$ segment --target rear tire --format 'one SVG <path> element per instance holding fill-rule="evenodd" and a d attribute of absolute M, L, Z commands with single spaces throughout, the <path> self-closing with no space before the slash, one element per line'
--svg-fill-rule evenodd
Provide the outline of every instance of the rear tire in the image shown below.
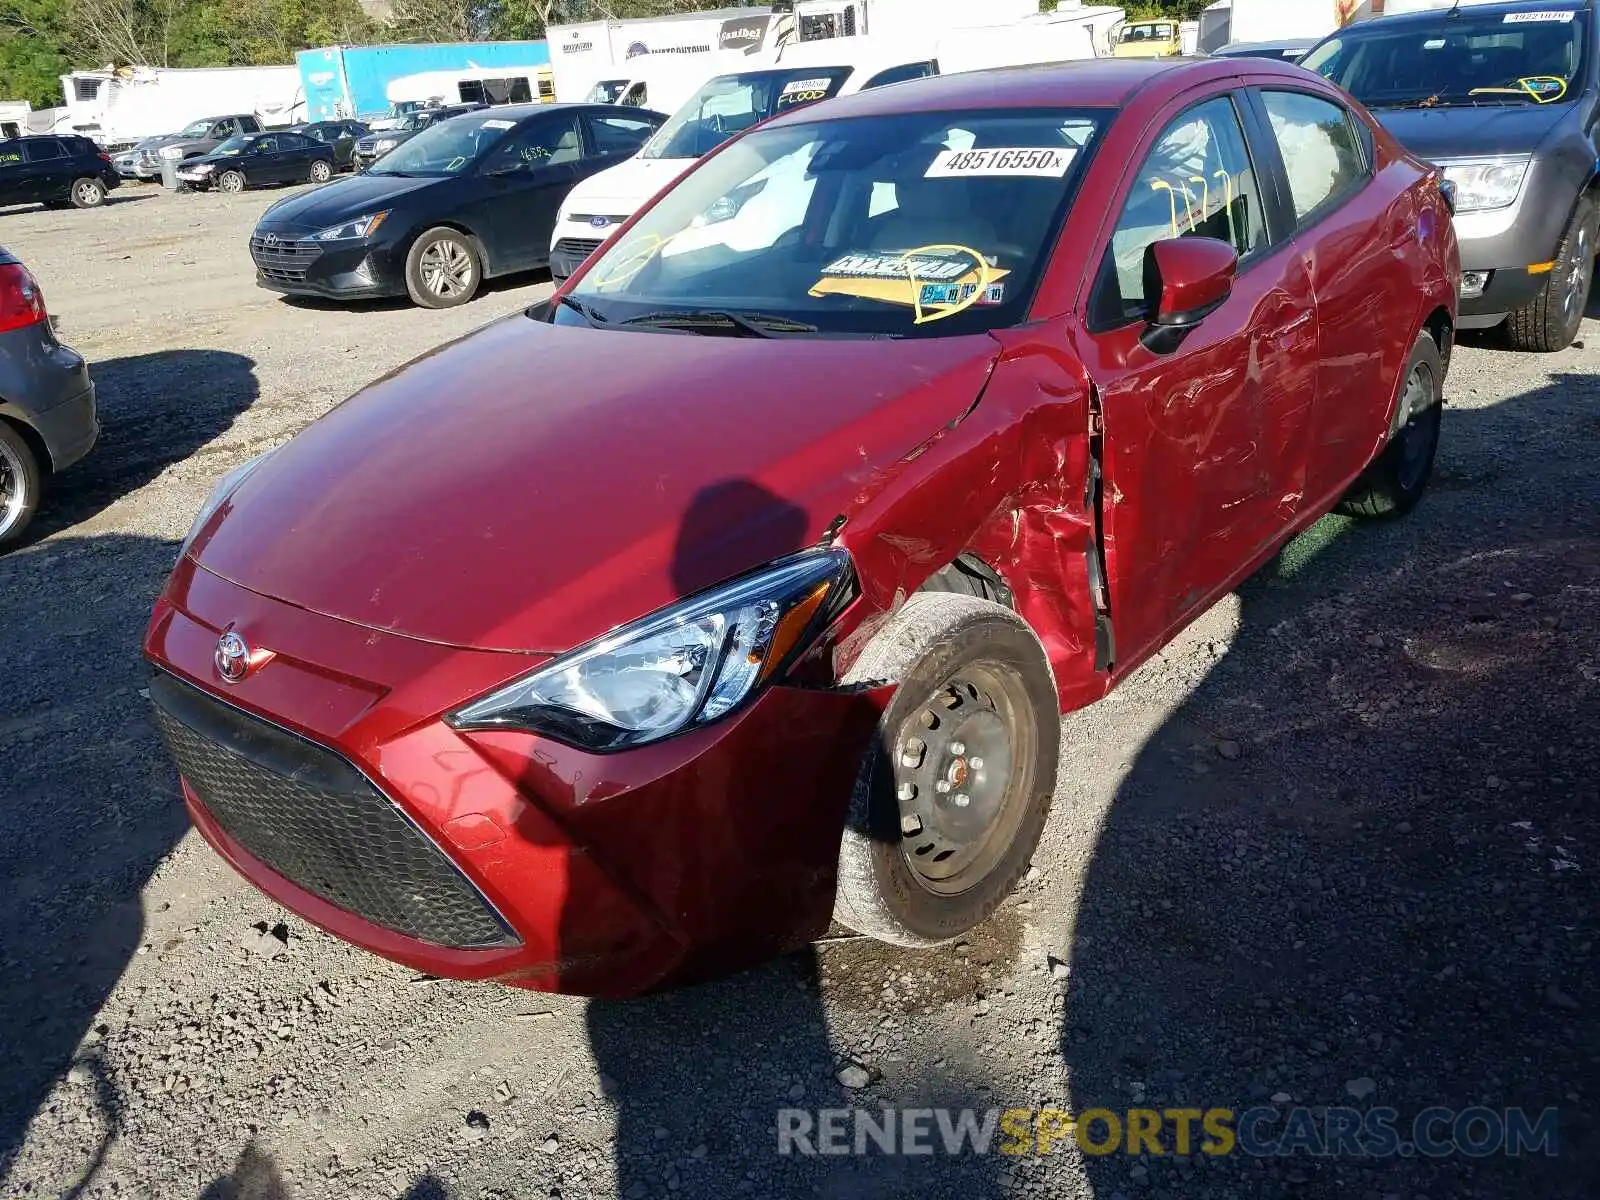
<path fill-rule="evenodd" d="M 331 178 L 333 171 L 329 163 L 319 159 L 311 164 L 309 175 L 310 182 L 318 184 L 326 183 Z"/>
<path fill-rule="evenodd" d="M 246 179 L 243 173 L 237 170 L 226 170 L 217 177 L 216 186 L 222 192 L 230 194 L 239 194 L 245 190 Z"/>
<path fill-rule="evenodd" d="M 1039 639 L 1021 617 L 996 604 L 955 593 L 917 593 L 871 642 L 846 678 L 846 684 L 895 679 L 900 684 L 879 725 L 878 738 L 860 767 L 842 840 L 834 918 L 850 929 L 891 944 L 913 947 L 935 946 L 960 936 L 992 915 L 1024 874 L 1042 833 L 1056 784 L 1060 735 L 1059 702 L 1049 663 Z"/>
<path fill-rule="evenodd" d="M 1512 349 L 1529 352 L 1548 353 L 1566 349 L 1576 339 L 1584 317 L 1594 276 L 1596 209 L 1590 198 L 1585 196 L 1579 200 L 1571 222 L 1557 251 L 1555 268 L 1548 273 L 1538 295 L 1527 306 L 1510 314 L 1504 325 Z"/>
<path fill-rule="evenodd" d="M 43 471 L 32 450 L 16 429 L 4 421 L 0 421 L 0 551 L 6 549 L 22 536 L 36 512 L 43 487 Z"/>
<path fill-rule="evenodd" d="M 425 232 L 414 242 L 407 257 L 406 280 L 409 296 L 419 306 L 436 309 L 455 307 L 471 300 L 481 284 L 483 273 L 482 262 L 472 241 L 460 231 L 447 227 L 436 227 Z"/>
<path fill-rule="evenodd" d="M 69 189 L 68 196 L 70 204 L 74 207 L 82 209 L 98 207 L 104 203 L 107 194 L 104 184 L 99 180 L 88 176 L 73 181 Z"/>
<path fill-rule="evenodd" d="M 1398 402 L 1402 406 L 1399 427 L 1337 506 L 1342 514 L 1366 518 L 1395 518 L 1410 512 L 1422 497 L 1431 478 L 1442 422 L 1442 390 L 1445 370 L 1436 344 L 1430 332 L 1419 333 L 1402 377 Z"/>

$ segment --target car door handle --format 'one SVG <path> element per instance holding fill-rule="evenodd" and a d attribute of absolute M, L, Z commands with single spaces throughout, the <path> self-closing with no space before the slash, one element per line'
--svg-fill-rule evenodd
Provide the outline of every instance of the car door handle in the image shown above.
<path fill-rule="evenodd" d="M 1390 249 L 1399 250 L 1417 240 L 1418 232 L 1415 226 L 1407 226 L 1405 230 L 1395 236 L 1390 243 Z"/>
<path fill-rule="evenodd" d="M 1270 335 L 1270 340 L 1279 346 L 1284 347 L 1291 343 L 1295 334 L 1312 322 L 1313 314 L 1308 311 L 1281 326 Z"/>

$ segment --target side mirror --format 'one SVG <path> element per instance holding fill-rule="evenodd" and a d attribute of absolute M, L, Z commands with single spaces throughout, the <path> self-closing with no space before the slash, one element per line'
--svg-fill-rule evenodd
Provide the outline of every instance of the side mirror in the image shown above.
<path fill-rule="evenodd" d="M 1144 264 L 1144 294 L 1148 325 L 1140 340 L 1155 353 L 1171 353 L 1193 328 L 1230 298 L 1238 271 L 1238 254 L 1231 245 L 1218 239 L 1190 236 L 1159 241 L 1146 248 Z"/>

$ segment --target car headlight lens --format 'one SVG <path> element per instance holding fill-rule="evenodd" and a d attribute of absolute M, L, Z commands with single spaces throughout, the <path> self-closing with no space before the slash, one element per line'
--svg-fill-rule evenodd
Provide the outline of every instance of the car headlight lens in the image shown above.
<path fill-rule="evenodd" d="M 189 168 L 192 172 L 203 174 L 212 172 L 215 169 L 214 164 L 201 163 L 203 164 L 196 164 Z"/>
<path fill-rule="evenodd" d="M 545 734 L 587 750 L 612 751 L 643 745 L 715 721 L 734 711 L 774 677 L 838 609 L 849 592 L 850 557 L 838 549 L 801 554 L 677 604 L 609 634 L 450 714 L 446 719 L 456 729 L 516 729 Z"/>
<path fill-rule="evenodd" d="M 390 213 L 386 210 L 360 217 L 320 231 L 311 235 L 308 240 L 315 242 L 326 242 L 364 239 L 372 236 Z"/>
<path fill-rule="evenodd" d="M 1453 162 L 1441 164 L 1445 178 L 1456 186 L 1456 213 L 1501 209 L 1514 203 L 1520 191 L 1530 163 L 1527 157 L 1513 159 L 1505 158 Z"/>
<path fill-rule="evenodd" d="M 197 514 L 180 546 L 177 558 L 181 560 L 189 551 L 203 526 L 216 513 L 232 494 L 274 451 L 269 450 L 249 460 L 230 471 L 218 482 Z"/>
<path fill-rule="evenodd" d="M 381 151 L 392 149 L 397 143 L 397 139 L 381 139 L 374 144 L 375 149 Z"/>

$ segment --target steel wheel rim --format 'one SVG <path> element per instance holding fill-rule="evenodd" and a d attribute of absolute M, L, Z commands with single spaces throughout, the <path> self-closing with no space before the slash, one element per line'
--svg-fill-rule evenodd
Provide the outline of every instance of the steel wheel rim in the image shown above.
<path fill-rule="evenodd" d="M 450 239 L 442 239 L 425 248 L 419 259 L 419 266 L 425 286 L 431 294 L 443 299 L 455 298 L 466 293 L 472 281 L 473 265 L 471 256 L 463 246 Z"/>
<path fill-rule="evenodd" d="M 1419 486 L 1429 464 L 1435 433 L 1433 410 L 1436 406 L 1435 383 L 1431 370 L 1424 364 L 1417 364 L 1408 377 L 1402 403 L 1407 418 L 1398 436 L 1400 459 L 1397 474 L 1401 488 L 1409 492 Z"/>
<path fill-rule="evenodd" d="M 0 538 L 10 532 L 20 520 L 26 503 L 26 475 L 21 459 L 11 446 L 0 441 Z"/>
<path fill-rule="evenodd" d="M 221 189 L 225 192 L 235 193 L 242 190 L 242 178 L 235 173 L 229 172 L 223 176 L 220 182 Z"/>
<path fill-rule="evenodd" d="M 93 183 L 83 182 L 77 185 L 77 194 L 80 201 L 88 205 L 92 205 L 98 202 L 99 196 L 97 187 Z"/>
<path fill-rule="evenodd" d="M 892 750 L 903 857 L 913 877 L 926 891 L 955 896 L 980 883 L 1005 855 L 1023 821 L 1027 805 L 1027 791 L 1016 786 L 1035 754 L 1031 723 L 1019 719 L 1027 700 L 1023 681 L 1011 672 L 987 664 L 970 664 L 932 691 L 903 723 Z"/>
<path fill-rule="evenodd" d="M 1569 266 L 1564 308 L 1565 314 L 1570 321 L 1575 316 L 1581 317 L 1586 304 L 1593 264 L 1590 248 L 1590 234 L 1587 228 L 1579 229 L 1573 260 Z"/>

